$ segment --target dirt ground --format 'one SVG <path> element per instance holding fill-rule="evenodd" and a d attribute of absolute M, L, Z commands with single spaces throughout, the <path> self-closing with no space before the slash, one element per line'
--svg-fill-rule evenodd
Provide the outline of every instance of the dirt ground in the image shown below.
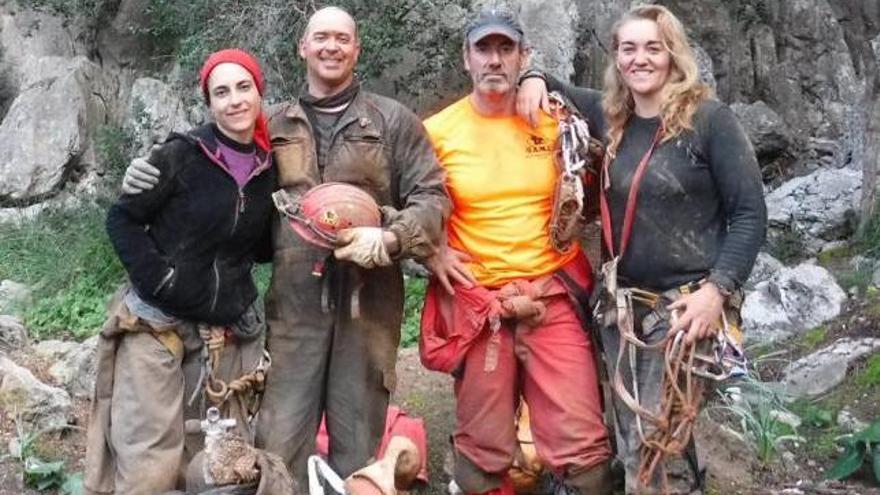
<path fill-rule="evenodd" d="M 822 482 L 822 472 L 833 464 L 833 456 L 812 449 L 807 444 L 793 451 L 795 462 L 778 461 L 766 466 L 757 465 L 753 451 L 736 447 L 738 442 L 729 441 L 730 430 L 701 419 L 695 431 L 706 458 L 710 476 L 710 487 L 706 495 L 761 494 L 843 494 L 880 495 L 880 489 L 869 488 L 867 482 L 845 484 Z M 449 476 L 444 468 L 449 452 L 449 437 L 454 424 L 454 403 L 452 391 L 452 380 L 449 376 L 428 371 L 421 367 L 416 349 L 401 350 L 398 365 L 398 389 L 391 400 L 413 415 L 423 418 L 428 429 L 430 485 L 417 493 L 438 495 L 446 493 Z M 84 431 L 74 428 L 62 435 L 57 433 L 42 435 L 36 450 L 47 460 L 65 459 L 69 471 L 82 471 Z M 20 462 L 5 457 L 0 463 L 0 495 L 35 495 L 39 492 L 23 488 Z M 826 333 L 827 340 L 846 335 L 880 335 L 880 318 L 859 320 L 854 316 L 851 322 L 847 317 Z M 853 408 L 859 417 L 874 418 L 880 409 L 880 389 L 866 391 Z M 7 414 L 0 424 L 1 453 L 5 453 L 10 440 L 16 437 L 14 424 Z M 75 401 L 75 425 L 86 425 L 88 401 Z M 793 359 L 808 351 L 792 344 L 790 357 Z M 40 377 L 39 363 L 28 363 Z"/>

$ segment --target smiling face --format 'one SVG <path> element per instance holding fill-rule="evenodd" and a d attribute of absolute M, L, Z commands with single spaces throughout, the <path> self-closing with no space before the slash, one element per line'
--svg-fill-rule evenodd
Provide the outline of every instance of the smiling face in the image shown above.
<path fill-rule="evenodd" d="M 238 142 L 249 143 L 253 140 L 253 135 L 257 117 L 261 109 L 261 97 L 251 74 L 243 66 L 233 63 L 221 63 L 212 70 L 208 80 L 209 107 L 217 125 L 224 134 Z"/>
<path fill-rule="evenodd" d="M 519 43 L 501 34 L 492 34 L 466 46 L 464 53 L 464 64 L 471 77 L 475 92 L 485 95 L 504 95 L 514 92 L 518 75 L 525 61 L 527 55 L 521 48 Z"/>
<path fill-rule="evenodd" d="M 316 92 L 315 97 L 333 94 L 348 86 L 352 80 L 360 49 L 355 22 L 350 15 L 340 9 L 330 7 L 320 10 L 313 15 L 299 44 L 299 54 L 305 60 L 307 68 L 307 77 L 311 91 Z"/>
<path fill-rule="evenodd" d="M 671 57 L 660 35 L 660 31 L 656 22 L 648 19 L 634 19 L 624 23 L 617 32 L 617 42 L 616 59 L 617 67 L 626 85 L 636 98 L 657 98 L 669 75 L 671 62 Z"/>

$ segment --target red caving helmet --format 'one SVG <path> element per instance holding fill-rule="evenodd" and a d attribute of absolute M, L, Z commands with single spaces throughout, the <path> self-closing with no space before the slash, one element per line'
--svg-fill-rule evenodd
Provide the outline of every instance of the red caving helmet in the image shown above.
<path fill-rule="evenodd" d="M 291 200 L 290 196 L 282 189 L 272 194 L 277 209 L 288 217 L 291 227 L 302 239 L 318 247 L 332 249 L 336 248 L 336 237 L 338 232 L 345 229 L 364 226 L 381 227 L 381 213 L 378 205 L 371 195 L 359 188 L 350 184 L 337 182 L 327 182 L 314 187 L 295 200 Z"/>

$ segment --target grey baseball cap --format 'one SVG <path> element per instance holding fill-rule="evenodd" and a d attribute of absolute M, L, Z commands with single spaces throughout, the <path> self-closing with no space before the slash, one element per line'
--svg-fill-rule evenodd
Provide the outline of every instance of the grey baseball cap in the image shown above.
<path fill-rule="evenodd" d="M 524 36 L 523 30 L 521 25 L 515 16 L 509 11 L 498 7 L 482 9 L 473 20 L 466 25 L 465 30 L 465 38 L 469 44 L 477 42 L 490 35 L 502 35 L 518 43 L 522 41 Z"/>

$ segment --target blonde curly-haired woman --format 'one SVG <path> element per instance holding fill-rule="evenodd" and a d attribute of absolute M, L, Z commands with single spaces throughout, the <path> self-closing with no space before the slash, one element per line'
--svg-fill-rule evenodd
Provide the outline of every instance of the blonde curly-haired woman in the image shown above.
<path fill-rule="evenodd" d="M 729 107 L 713 98 L 712 89 L 700 82 L 694 56 L 681 22 L 665 6 L 650 5 L 633 8 L 614 24 L 603 94 L 590 89 L 572 87 L 537 71 L 523 76 L 518 105 L 522 117 L 532 119 L 546 101 L 546 89 L 563 92 L 590 120 L 591 131 L 605 139 L 607 157 L 603 169 L 603 252 L 607 261 L 615 261 L 618 287 L 643 289 L 660 297 L 652 306 L 633 301 L 633 333 L 647 345 L 663 342 L 668 335 L 684 332 L 684 343 L 703 342 L 716 336 L 723 311 L 748 277 L 765 236 L 766 214 L 760 173 L 750 141 Z M 697 461 L 692 439 L 682 456 L 669 456 L 662 465 L 649 471 L 642 467 L 644 442 L 631 407 L 615 393 L 614 408 L 617 431 L 617 455 L 626 469 L 626 493 L 701 493 L 703 473 Z M 637 387 L 639 404 L 649 412 L 659 413 L 666 361 L 663 352 L 639 351 L 631 364 L 628 351 L 618 360 L 621 342 L 618 321 L 613 317 L 604 319 L 600 334 L 612 379 L 617 370 L 630 393 Z M 653 423 L 642 418 L 643 430 L 648 437 Z"/>

